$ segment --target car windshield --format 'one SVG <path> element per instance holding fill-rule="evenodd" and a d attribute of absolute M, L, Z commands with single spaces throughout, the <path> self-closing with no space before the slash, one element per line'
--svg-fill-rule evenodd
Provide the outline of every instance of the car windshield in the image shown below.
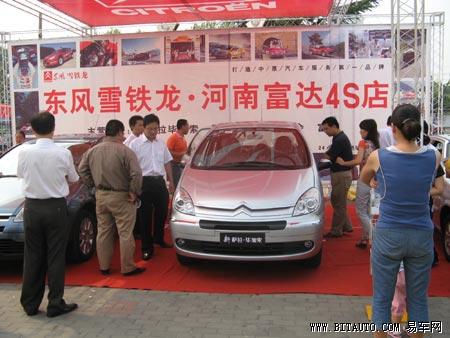
<path fill-rule="evenodd" d="M 230 129 L 221 129 L 213 131 L 206 137 L 200 145 L 193 158 L 192 167 L 198 169 L 223 170 L 284 170 L 303 169 L 310 166 L 310 158 L 308 149 L 302 137 L 298 131 L 294 129 L 280 128 L 234 128 Z"/>
<path fill-rule="evenodd" d="M 270 47 L 273 48 L 277 48 L 281 47 L 281 42 L 278 40 L 273 40 L 272 42 L 271 40 Z"/>
<path fill-rule="evenodd" d="M 33 144 L 35 144 L 35 140 L 32 140 L 15 147 L 8 152 L 3 155 L 0 159 L 0 177 L 9 176 L 17 176 L 18 157 L 20 152 L 25 149 L 29 147 Z M 66 148 L 79 144 L 83 143 L 85 142 L 81 141 L 54 141 L 59 146 Z"/>

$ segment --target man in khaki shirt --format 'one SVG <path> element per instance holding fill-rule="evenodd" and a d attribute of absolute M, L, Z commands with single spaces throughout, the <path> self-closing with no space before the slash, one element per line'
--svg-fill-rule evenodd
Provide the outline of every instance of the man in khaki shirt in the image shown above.
<path fill-rule="evenodd" d="M 135 153 L 126 146 L 122 144 L 124 131 L 124 124 L 117 120 L 110 120 L 106 126 L 106 136 L 102 143 L 97 145 L 84 154 L 79 167 L 79 174 L 87 186 L 96 186 L 96 211 L 98 223 L 97 250 L 101 274 L 110 275 L 110 265 L 114 247 L 114 223 L 117 228 L 120 242 L 121 270 L 123 275 L 128 276 L 142 273 L 145 269 L 136 266 L 134 261 L 135 245 L 133 234 L 133 228 L 135 223 L 137 196 L 141 192 L 142 182 L 142 172 Z"/>

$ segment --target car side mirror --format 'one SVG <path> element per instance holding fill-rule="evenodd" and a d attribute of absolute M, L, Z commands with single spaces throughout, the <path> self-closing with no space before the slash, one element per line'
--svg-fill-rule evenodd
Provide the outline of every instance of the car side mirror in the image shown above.
<path fill-rule="evenodd" d="M 317 161 L 317 169 L 320 171 L 328 169 L 331 167 L 332 163 L 330 160 L 325 159 L 321 159 L 318 163 Z"/>

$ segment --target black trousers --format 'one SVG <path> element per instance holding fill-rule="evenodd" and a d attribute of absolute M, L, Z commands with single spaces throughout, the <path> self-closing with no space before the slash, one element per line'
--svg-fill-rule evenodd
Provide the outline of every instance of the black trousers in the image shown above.
<path fill-rule="evenodd" d="M 158 243 L 162 243 L 164 239 L 164 226 L 167 216 L 169 195 L 164 178 L 161 176 L 156 177 L 150 176 L 144 176 L 143 178 L 142 193 L 140 197 L 142 203 L 140 209 L 141 234 L 142 246 L 142 250 L 148 250 L 152 248 L 153 242 Z"/>
<path fill-rule="evenodd" d="M 174 182 L 174 186 L 177 187 L 178 183 L 184 168 L 184 164 L 178 162 L 174 162 L 172 159 L 171 165 L 172 169 L 172 173 Z"/>
<path fill-rule="evenodd" d="M 70 230 L 68 226 L 68 214 L 66 202 L 65 198 L 39 200 L 26 198 L 24 209 L 24 223 L 25 237 L 24 258 L 22 291 L 20 300 L 23 307 L 26 311 L 32 311 L 39 308 L 43 298 L 45 290 L 45 279 L 47 273 L 49 291 L 48 295 L 49 307 L 54 306 L 59 306 L 63 300 L 65 276 L 65 261 L 67 241 Z"/>

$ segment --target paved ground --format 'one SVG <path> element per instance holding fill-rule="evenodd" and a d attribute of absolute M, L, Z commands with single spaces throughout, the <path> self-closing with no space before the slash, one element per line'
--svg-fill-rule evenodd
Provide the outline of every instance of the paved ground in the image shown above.
<path fill-rule="evenodd" d="M 249 337 L 370 337 L 365 333 L 311 333 L 310 323 L 328 323 L 331 331 L 335 322 L 368 323 L 364 310 L 366 304 L 370 303 L 370 298 L 303 294 L 261 295 L 236 295 L 189 293 L 174 293 L 117 289 L 77 287 L 67 287 L 66 292 L 66 300 L 78 302 L 80 308 L 73 313 L 53 319 L 46 318 L 44 311 L 35 317 L 26 317 L 19 304 L 20 285 L 0 284 L 0 337 L 10 338 L 27 337 L 118 337 L 168 337 L 185 338 L 189 337 L 202 338 Z M 431 335 L 435 337 L 450 338 L 450 298 L 430 298 L 431 320 L 444 321 L 444 333 Z M 45 310 L 46 304 L 42 304 L 41 310 Z"/>

